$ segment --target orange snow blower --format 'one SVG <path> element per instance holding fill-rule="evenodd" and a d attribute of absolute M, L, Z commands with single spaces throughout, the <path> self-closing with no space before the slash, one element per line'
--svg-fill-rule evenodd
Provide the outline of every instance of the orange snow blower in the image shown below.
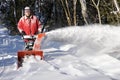
<path fill-rule="evenodd" d="M 30 55 L 36 56 L 40 56 L 42 61 L 43 57 L 43 51 L 40 50 L 40 44 L 42 40 L 42 39 L 45 35 L 45 33 L 41 33 L 36 36 L 29 36 L 27 35 L 23 36 L 23 39 L 29 40 L 25 43 L 25 50 L 19 51 L 18 50 L 17 57 L 18 57 L 17 60 L 18 60 L 17 65 L 18 69 L 20 67 L 22 67 L 23 60 L 25 56 L 32 56 Z"/>

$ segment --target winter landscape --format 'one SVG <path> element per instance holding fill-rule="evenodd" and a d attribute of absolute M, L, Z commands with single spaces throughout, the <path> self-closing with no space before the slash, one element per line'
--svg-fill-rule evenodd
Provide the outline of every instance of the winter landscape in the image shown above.
<path fill-rule="evenodd" d="M 43 38 L 41 46 L 41 50 L 45 51 L 44 52 L 44 60 L 39 60 L 39 57 L 33 58 L 33 56 L 26 58 L 23 64 L 23 67 L 17 69 L 17 51 L 19 50 L 23 50 L 24 48 L 24 44 L 22 39 L 21 36 L 12 36 L 8 35 L 8 31 L 5 27 L 1 26 L 0 27 L 0 80 L 120 80 L 120 32 L 120 28 L 108 25 L 90 25 L 88 26 L 76 26 L 64 28 L 59 29 L 50 31 L 51 32 L 46 32 L 46 34 L 45 38 Z"/>

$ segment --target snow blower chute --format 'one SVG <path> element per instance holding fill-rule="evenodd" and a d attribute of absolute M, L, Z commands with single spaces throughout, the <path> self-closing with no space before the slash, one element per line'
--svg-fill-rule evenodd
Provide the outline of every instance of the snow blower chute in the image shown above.
<path fill-rule="evenodd" d="M 22 66 L 23 60 L 25 56 L 32 56 L 30 55 L 36 56 L 40 56 L 41 61 L 43 58 L 43 51 L 40 50 L 40 44 L 42 39 L 45 35 L 45 33 L 41 33 L 36 36 L 31 36 L 27 35 L 23 36 L 23 39 L 29 40 L 25 43 L 25 50 L 18 51 L 17 56 L 18 57 L 17 60 L 18 60 L 17 65 L 18 68 Z"/>

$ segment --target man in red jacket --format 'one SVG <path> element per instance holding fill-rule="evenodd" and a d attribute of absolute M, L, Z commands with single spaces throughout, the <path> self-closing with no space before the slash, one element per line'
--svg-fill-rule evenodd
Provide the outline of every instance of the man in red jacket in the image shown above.
<path fill-rule="evenodd" d="M 23 35 L 34 35 L 40 32 L 41 32 L 41 24 L 39 20 L 38 21 L 37 17 L 31 14 L 31 10 L 30 7 L 25 7 L 25 11 L 24 9 L 25 15 L 22 17 L 21 17 L 18 23 L 18 28 L 19 32 Z"/>

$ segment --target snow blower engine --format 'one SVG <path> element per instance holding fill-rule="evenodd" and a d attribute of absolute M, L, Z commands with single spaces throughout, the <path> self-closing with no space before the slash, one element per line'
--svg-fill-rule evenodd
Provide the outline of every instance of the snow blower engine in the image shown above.
<path fill-rule="evenodd" d="M 18 51 L 17 56 L 18 57 L 17 60 L 18 60 L 17 65 L 18 69 L 20 67 L 22 67 L 23 60 L 25 56 L 32 56 L 30 55 L 36 56 L 40 56 L 42 61 L 43 57 L 43 51 L 40 50 L 40 44 L 42 39 L 45 35 L 45 33 L 40 33 L 40 34 L 33 36 L 27 35 L 23 36 L 23 39 L 28 41 L 25 42 L 25 50 Z"/>
<path fill-rule="evenodd" d="M 33 50 L 33 46 L 36 38 L 36 36 L 34 36 L 24 35 L 23 38 L 24 39 L 26 40 L 25 45 L 25 50 Z"/>

